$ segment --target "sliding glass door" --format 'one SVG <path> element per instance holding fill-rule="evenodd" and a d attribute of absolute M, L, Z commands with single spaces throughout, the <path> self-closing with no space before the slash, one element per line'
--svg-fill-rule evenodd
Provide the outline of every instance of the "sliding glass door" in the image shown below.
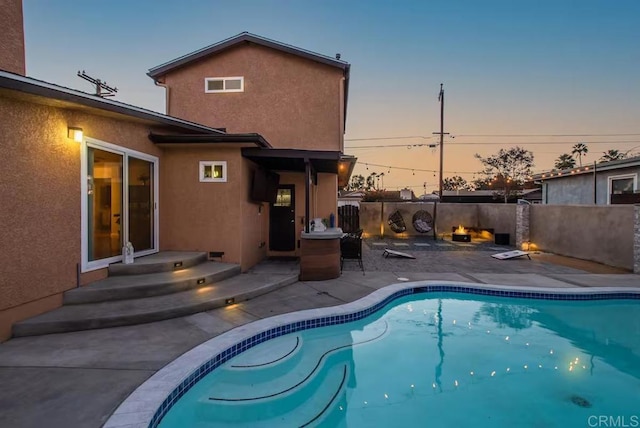
<path fill-rule="evenodd" d="M 83 271 L 91 270 L 107 266 L 122 259 L 122 247 L 131 241 L 136 256 L 157 252 L 157 158 L 106 143 L 87 139 L 83 157 L 83 211 L 82 215 L 83 231 Z"/>
<path fill-rule="evenodd" d="M 155 235 L 154 206 L 155 205 L 154 190 L 153 192 L 155 182 L 154 175 L 154 162 L 129 156 L 128 161 L 128 239 L 132 244 L 136 252 L 154 249 Z"/>

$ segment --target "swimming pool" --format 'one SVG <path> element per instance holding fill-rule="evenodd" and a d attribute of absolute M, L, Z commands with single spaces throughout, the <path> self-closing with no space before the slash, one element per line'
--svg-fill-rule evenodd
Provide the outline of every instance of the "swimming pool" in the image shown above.
<path fill-rule="evenodd" d="M 249 325 L 200 347 L 156 379 L 156 386 L 179 378 L 183 381 L 168 394 L 151 417 L 150 426 L 170 427 L 183 426 L 413 426 L 418 425 L 441 426 L 587 426 L 604 414 L 630 424 L 640 416 L 640 293 L 627 290 L 532 290 L 493 286 L 477 287 L 466 284 L 396 284 L 349 305 L 294 314 L 264 320 L 259 333 Z M 208 354 L 208 359 L 195 362 Z"/>

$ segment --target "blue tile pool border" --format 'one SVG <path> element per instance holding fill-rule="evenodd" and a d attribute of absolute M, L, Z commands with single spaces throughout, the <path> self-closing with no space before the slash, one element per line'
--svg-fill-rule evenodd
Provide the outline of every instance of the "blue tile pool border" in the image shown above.
<path fill-rule="evenodd" d="M 362 319 L 378 311 L 391 302 L 401 297 L 414 294 L 442 292 L 527 299 L 579 301 L 629 299 L 640 300 L 640 292 L 618 291 L 595 291 L 567 292 L 567 289 L 536 291 L 529 289 L 524 290 L 508 289 L 499 289 L 499 287 L 487 288 L 473 286 L 450 284 L 435 284 L 411 286 L 407 283 L 408 287 L 392 293 L 382 300 L 364 309 L 351 313 L 318 317 L 284 324 L 256 334 L 233 345 L 220 352 L 196 369 L 173 390 L 156 410 L 148 426 L 152 428 L 156 428 L 164 417 L 177 401 L 199 381 L 225 362 L 247 350 L 268 340 L 292 333 L 315 328 L 342 324 Z"/>

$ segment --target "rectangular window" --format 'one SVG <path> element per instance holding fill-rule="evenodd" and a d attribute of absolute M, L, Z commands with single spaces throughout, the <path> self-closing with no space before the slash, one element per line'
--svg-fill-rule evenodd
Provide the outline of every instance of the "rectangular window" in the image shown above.
<path fill-rule="evenodd" d="M 241 77 L 229 77 L 209 78 L 205 78 L 205 93 L 239 92 L 244 92 L 244 78 L 240 76 Z"/>
<path fill-rule="evenodd" d="M 200 161 L 199 166 L 199 182 L 227 182 L 227 161 Z"/>
<path fill-rule="evenodd" d="M 622 179 L 616 179 L 612 180 L 612 194 L 633 193 L 633 182 L 634 182 L 633 178 L 626 178 Z"/>
<path fill-rule="evenodd" d="M 608 203 L 620 203 L 621 197 L 613 195 L 621 195 L 632 194 L 638 189 L 637 180 L 637 174 L 624 174 L 626 175 L 608 176 Z M 623 196 L 622 199 L 626 199 Z"/>
<path fill-rule="evenodd" d="M 286 207 L 290 207 L 292 204 L 292 189 L 286 188 L 280 188 L 277 192 L 276 201 L 273 206 Z"/>

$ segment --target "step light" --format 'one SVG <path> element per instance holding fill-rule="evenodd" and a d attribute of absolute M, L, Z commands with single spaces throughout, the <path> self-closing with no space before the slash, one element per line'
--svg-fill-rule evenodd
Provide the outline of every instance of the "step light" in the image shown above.
<path fill-rule="evenodd" d="M 197 283 L 198 285 L 206 283 L 205 282 L 205 278 L 201 278 L 197 280 Z"/>
<path fill-rule="evenodd" d="M 182 267 L 183 266 L 183 262 L 181 261 L 177 262 L 175 262 L 173 266 L 174 266 L 174 268 Z"/>
<path fill-rule="evenodd" d="M 231 305 L 235 303 L 235 299 L 233 298 L 227 298 L 225 301 L 225 305 Z"/>

